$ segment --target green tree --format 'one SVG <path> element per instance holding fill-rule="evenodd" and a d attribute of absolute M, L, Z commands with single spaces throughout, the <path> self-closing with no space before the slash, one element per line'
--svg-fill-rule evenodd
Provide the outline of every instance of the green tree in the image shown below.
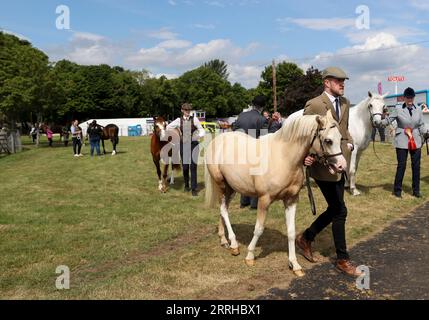
<path fill-rule="evenodd" d="M 306 71 L 305 75 L 303 75 L 295 82 L 290 84 L 285 92 L 281 92 L 280 105 L 281 103 L 280 109 L 285 112 L 286 116 L 298 110 L 303 109 L 307 101 L 319 95 L 323 92 L 323 85 L 321 73 L 319 70 L 311 67 Z"/>
<path fill-rule="evenodd" d="M 212 70 L 219 75 L 222 79 L 227 80 L 229 76 L 229 74 L 227 70 L 228 69 L 227 64 L 222 60 L 216 59 L 205 63 L 203 66 Z"/>
<path fill-rule="evenodd" d="M 285 61 L 276 65 L 276 78 L 277 96 L 285 92 L 292 84 L 297 82 L 304 74 L 303 70 L 298 67 L 295 63 L 285 62 Z M 273 109 L 273 72 L 271 64 L 265 68 L 261 75 L 262 80 L 260 82 L 257 89 L 257 93 L 265 95 L 268 99 L 268 108 L 271 112 Z"/>
<path fill-rule="evenodd" d="M 30 121 L 32 113 L 39 113 L 43 110 L 44 96 L 45 91 L 43 87 L 48 71 L 48 57 L 42 52 L 31 45 L 28 41 L 19 39 L 15 36 L 0 32 L 0 110 L 6 117 L 14 128 L 16 121 Z"/>
<path fill-rule="evenodd" d="M 180 77 L 177 82 L 177 92 L 179 93 L 180 103 L 187 102 L 192 103 L 195 109 L 201 109 L 205 110 L 207 116 L 219 116 L 225 113 L 229 113 L 228 104 L 226 97 L 231 87 L 229 82 L 210 69 L 203 66 L 187 72 Z"/>

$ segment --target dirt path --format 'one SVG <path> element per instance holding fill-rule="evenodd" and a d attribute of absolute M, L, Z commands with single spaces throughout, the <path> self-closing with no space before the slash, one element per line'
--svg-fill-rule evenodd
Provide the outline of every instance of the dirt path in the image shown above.
<path fill-rule="evenodd" d="M 429 299 L 429 201 L 402 219 L 395 222 L 373 238 L 358 244 L 351 251 L 352 260 L 360 264 L 368 266 L 370 271 L 370 290 L 361 290 L 357 288 L 355 280 L 335 271 L 331 263 L 320 264 L 309 270 L 304 278 L 293 280 L 287 289 L 275 287 L 268 290 L 268 294 L 258 298 L 263 299 L 391 299 Z"/>

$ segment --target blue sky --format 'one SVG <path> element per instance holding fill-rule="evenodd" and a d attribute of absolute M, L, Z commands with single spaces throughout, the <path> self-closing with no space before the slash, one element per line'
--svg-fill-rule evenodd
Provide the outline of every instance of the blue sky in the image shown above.
<path fill-rule="evenodd" d="M 229 65 L 231 81 L 240 83 L 249 88 L 257 85 L 262 70 L 272 59 L 294 61 L 304 69 L 312 65 L 320 69 L 330 65 L 338 65 L 349 73 L 350 79 L 347 85 L 346 95 L 354 102 L 362 100 L 368 90 L 376 90 L 377 81 L 382 81 L 384 90 L 392 92 L 394 85 L 386 81 L 389 75 L 404 75 L 407 81 L 400 84 L 399 89 L 409 85 L 418 89 L 429 88 L 426 78 L 429 40 L 429 0 L 392 1 L 346 1 L 328 0 L 324 1 L 290 0 L 170 0 L 148 1 L 126 0 L 73 0 L 8 1 L 0 0 L 0 28 L 28 39 L 37 47 L 46 52 L 52 61 L 64 58 L 83 64 L 107 63 L 137 70 L 143 68 L 158 76 L 164 74 L 170 77 L 175 77 L 211 59 L 219 58 L 225 60 Z M 55 23 L 58 16 L 55 11 L 58 5 L 66 5 L 70 10 L 70 30 L 58 30 Z M 355 8 L 365 4 L 369 10 L 369 29 L 356 28 L 356 19 L 360 18 Z"/>

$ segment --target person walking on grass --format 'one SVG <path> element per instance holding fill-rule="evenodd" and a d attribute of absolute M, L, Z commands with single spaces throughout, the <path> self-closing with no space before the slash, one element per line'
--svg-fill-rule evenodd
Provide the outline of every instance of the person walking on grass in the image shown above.
<path fill-rule="evenodd" d="M 82 130 L 79 126 L 79 124 L 78 120 L 74 120 L 70 129 L 70 131 L 72 135 L 72 139 L 73 147 L 74 157 L 80 157 L 84 155 L 81 153 L 82 143 Z"/>
<path fill-rule="evenodd" d="M 318 234 L 329 225 L 332 224 L 332 231 L 336 252 L 335 268 L 345 274 L 351 276 L 360 276 L 363 274 L 351 263 L 346 244 L 346 240 L 345 225 L 348 211 L 344 199 L 344 189 L 345 179 L 344 174 L 338 174 L 332 175 L 324 165 L 316 162 L 314 157 L 308 155 L 304 161 L 304 166 L 310 166 L 310 171 L 311 175 L 320 189 L 328 205 L 327 209 L 302 233 L 297 236 L 296 241 L 297 247 L 301 249 L 304 257 L 311 262 L 317 262 L 312 253 L 312 243 Z M 329 111 L 338 123 L 338 128 L 342 136 L 342 142 L 341 149 L 349 166 L 351 154 L 354 148 L 353 141 L 348 129 L 350 103 L 344 96 L 345 80 L 348 78 L 345 72 L 339 68 L 335 67 L 330 67 L 323 70 L 322 75 L 324 91 L 321 95 L 307 102 L 304 109 L 304 115 L 320 115 L 325 116 Z"/>
<path fill-rule="evenodd" d="M 87 130 L 87 136 L 89 137 L 90 145 L 90 152 L 91 158 L 94 154 L 94 149 L 96 149 L 97 155 L 97 156 L 101 156 L 100 147 L 100 142 L 102 134 L 102 130 L 101 126 L 97 124 L 96 120 L 93 120 L 91 124 L 89 126 Z"/>
<path fill-rule="evenodd" d="M 53 147 L 52 142 L 53 144 L 53 133 L 49 126 L 48 126 L 46 130 L 46 135 L 49 143 L 49 147 Z"/>

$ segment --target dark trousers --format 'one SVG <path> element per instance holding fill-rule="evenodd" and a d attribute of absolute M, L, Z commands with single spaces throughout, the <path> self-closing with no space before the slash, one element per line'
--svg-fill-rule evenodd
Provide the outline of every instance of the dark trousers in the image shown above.
<path fill-rule="evenodd" d="M 258 203 L 258 198 L 256 197 L 252 197 L 241 195 L 240 200 L 240 206 L 244 207 L 250 205 L 251 208 L 257 209 Z"/>
<path fill-rule="evenodd" d="M 189 149 L 189 144 L 183 144 L 182 142 L 180 145 L 180 151 L 185 187 L 189 187 L 189 170 L 191 175 L 191 188 L 194 192 L 197 188 L 197 164 L 198 158 L 193 159 L 192 154 L 198 155 L 199 149 L 199 144 L 197 141 L 193 141 L 190 145 L 191 146 Z"/>
<path fill-rule="evenodd" d="M 338 259 L 350 259 L 347 250 L 345 232 L 345 225 L 347 214 L 347 209 L 344 200 L 344 186 L 345 180 L 343 175 L 340 181 L 336 182 L 324 181 L 315 180 L 325 198 L 328 205 L 328 207 L 313 223 L 304 233 L 305 238 L 310 241 L 314 241 L 316 235 L 331 223 L 332 223 L 332 231 Z"/>
<path fill-rule="evenodd" d="M 76 138 L 72 138 L 73 146 L 74 155 L 75 154 L 80 154 L 81 152 L 81 148 L 82 144 L 80 139 Z"/>
<path fill-rule="evenodd" d="M 385 129 L 381 127 L 379 128 L 375 128 L 375 126 L 372 130 L 371 139 L 372 140 L 374 141 L 376 133 L 377 129 L 378 130 L 380 137 L 380 142 L 385 142 Z"/>
<path fill-rule="evenodd" d="M 48 138 L 49 146 L 52 147 L 53 139 L 52 138 Z"/>
<path fill-rule="evenodd" d="M 92 157 L 94 153 L 94 149 L 96 149 L 97 155 L 101 155 L 100 150 L 100 139 L 90 139 L 90 154 Z"/>
<path fill-rule="evenodd" d="M 409 151 L 408 149 L 402 149 L 396 148 L 397 162 L 397 169 L 394 184 L 394 194 L 401 194 L 402 190 L 402 186 L 403 178 L 405 173 L 408 153 L 410 153 L 411 160 L 412 166 L 411 164 L 412 170 L 412 184 L 413 194 L 418 194 L 420 191 L 420 170 L 421 148 L 413 151 Z"/>

